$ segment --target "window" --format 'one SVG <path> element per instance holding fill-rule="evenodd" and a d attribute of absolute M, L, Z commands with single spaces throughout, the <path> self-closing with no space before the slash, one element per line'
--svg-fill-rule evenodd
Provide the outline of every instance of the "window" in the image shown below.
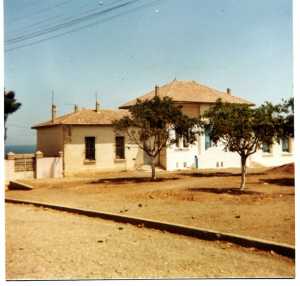
<path fill-rule="evenodd" d="M 271 145 L 266 143 L 263 143 L 262 148 L 263 152 L 266 153 L 270 153 L 271 147 Z"/>
<path fill-rule="evenodd" d="M 85 159 L 88 160 L 95 160 L 95 137 L 85 137 Z"/>
<path fill-rule="evenodd" d="M 210 135 L 210 129 L 211 128 L 207 127 L 205 129 L 205 150 L 206 150 L 212 146 L 212 141 Z"/>
<path fill-rule="evenodd" d="M 282 138 L 281 140 L 282 148 L 282 152 L 290 152 L 289 145 L 289 138 Z"/>
<path fill-rule="evenodd" d="M 116 136 L 116 159 L 125 159 L 125 141 L 124 136 Z"/>

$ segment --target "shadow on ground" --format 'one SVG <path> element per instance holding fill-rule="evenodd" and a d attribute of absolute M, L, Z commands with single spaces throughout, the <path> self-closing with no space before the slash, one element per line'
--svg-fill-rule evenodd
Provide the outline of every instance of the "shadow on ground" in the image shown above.
<path fill-rule="evenodd" d="M 182 173 L 180 174 L 184 176 L 197 177 L 230 177 L 235 176 L 239 177 L 242 175 L 239 173 L 224 172 L 220 172 L 204 173 L 196 172 L 194 173 Z M 265 173 L 251 173 L 246 175 L 249 177 L 250 176 L 254 176 L 265 175 Z"/>
<path fill-rule="evenodd" d="M 201 192 L 218 194 L 222 194 L 239 195 L 256 195 L 261 194 L 259 195 L 263 194 L 260 192 L 245 190 L 241 191 L 240 189 L 236 188 L 189 188 L 188 191 L 197 192 Z"/>
<path fill-rule="evenodd" d="M 90 182 L 90 184 L 117 184 L 136 183 L 143 183 L 147 182 L 147 183 L 151 182 L 155 183 L 157 182 L 161 182 L 173 180 L 177 180 L 180 179 L 176 177 L 168 178 L 158 178 L 154 181 L 149 177 L 126 177 L 124 178 L 107 178 L 101 179 L 94 181 Z"/>
<path fill-rule="evenodd" d="M 275 178 L 273 179 L 264 179 L 260 180 L 262 181 L 269 184 L 274 184 L 282 186 L 293 186 L 295 185 L 295 181 L 294 178 Z"/>

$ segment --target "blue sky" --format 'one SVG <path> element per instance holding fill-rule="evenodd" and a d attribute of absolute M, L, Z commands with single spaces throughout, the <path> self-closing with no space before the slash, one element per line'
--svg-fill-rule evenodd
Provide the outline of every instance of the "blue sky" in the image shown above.
<path fill-rule="evenodd" d="M 8 119 L 8 137 L 7 144 L 35 144 L 35 131 L 29 129 L 33 124 L 50 119 L 51 91 L 54 90 L 55 100 L 59 115 L 72 111 L 74 105 L 93 108 L 95 104 L 95 95 L 97 91 L 103 108 L 116 108 L 128 100 L 142 95 L 153 88 L 155 84 L 162 85 L 176 78 L 180 80 L 195 80 L 203 84 L 222 90 L 230 87 L 234 95 L 243 97 L 258 104 L 268 101 L 277 102 L 292 95 L 292 1 L 284 0 L 209 0 L 163 0 L 159 1 L 141 0 L 65 29 L 53 33 L 43 34 L 46 29 L 89 13 L 104 10 L 129 1 L 105 0 L 101 1 L 87 0 L 5 0 L 5 7 L 5 73 L 5 86 L 7 90 L 15 90 L 17 99 L 23 104 L 21 109 Z M 12 44 L 12 39 L 41 31 L 42 36 Z M 71 29 L 75 29 L 98 22 L 98 24 L 55 38 L 57 34 L 67 32 Z M 31 46 L 32 42 L 43 40 L 48 37 L 55 37 Z"/>

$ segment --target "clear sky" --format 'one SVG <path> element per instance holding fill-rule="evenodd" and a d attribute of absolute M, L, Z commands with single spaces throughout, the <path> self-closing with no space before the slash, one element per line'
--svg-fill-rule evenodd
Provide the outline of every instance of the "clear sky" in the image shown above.
<path fill-rule="evenodd" d="M 292 0 L 155 0 L 102 0 L 5 0 L 5 88 L 16 92 L 16 98 L 23 104 L 21 109 L 8 118 L 8 144 L 35 144 L 35 131 L 30 129 L 32 125 L 50 119 L 51 91 L 54 90 L 54 96 L 59 115 L 72 111 L 74 104 L 92 109 L 95 104 L 95 93 L 97 92 L 103 108 L 116 108 L 128 100 L 144 94 L 153 88 L 155 84 L 162 85 L 176 78 L 180 80 L 195 80 L 203 84 L 225 91 L 228 86 L 234 95 L 240 96 L 261 105 L 264 101 L 280 102 L 281 98 L 292 97 Z"/>

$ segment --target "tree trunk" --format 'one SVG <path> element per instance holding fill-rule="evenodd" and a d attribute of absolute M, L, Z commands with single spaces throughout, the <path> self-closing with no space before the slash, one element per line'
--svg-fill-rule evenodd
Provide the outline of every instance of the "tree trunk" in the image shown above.
<path fill-rule="evenodd" d="M 151 174 L 152 174 L 151 178 L 152 180 L 156 180 L 155 165 L 155 158 L 151 157 L 151 172 L 152 170 Z"/>
<path fill-rule="evenodd" d="M 246 179 L 246 170 L 247 172 L 246 161 L 247 157 L 245 156 L 241 156 L 241 181 L 240 190 L 244 190 L 245 189 Z"/>

